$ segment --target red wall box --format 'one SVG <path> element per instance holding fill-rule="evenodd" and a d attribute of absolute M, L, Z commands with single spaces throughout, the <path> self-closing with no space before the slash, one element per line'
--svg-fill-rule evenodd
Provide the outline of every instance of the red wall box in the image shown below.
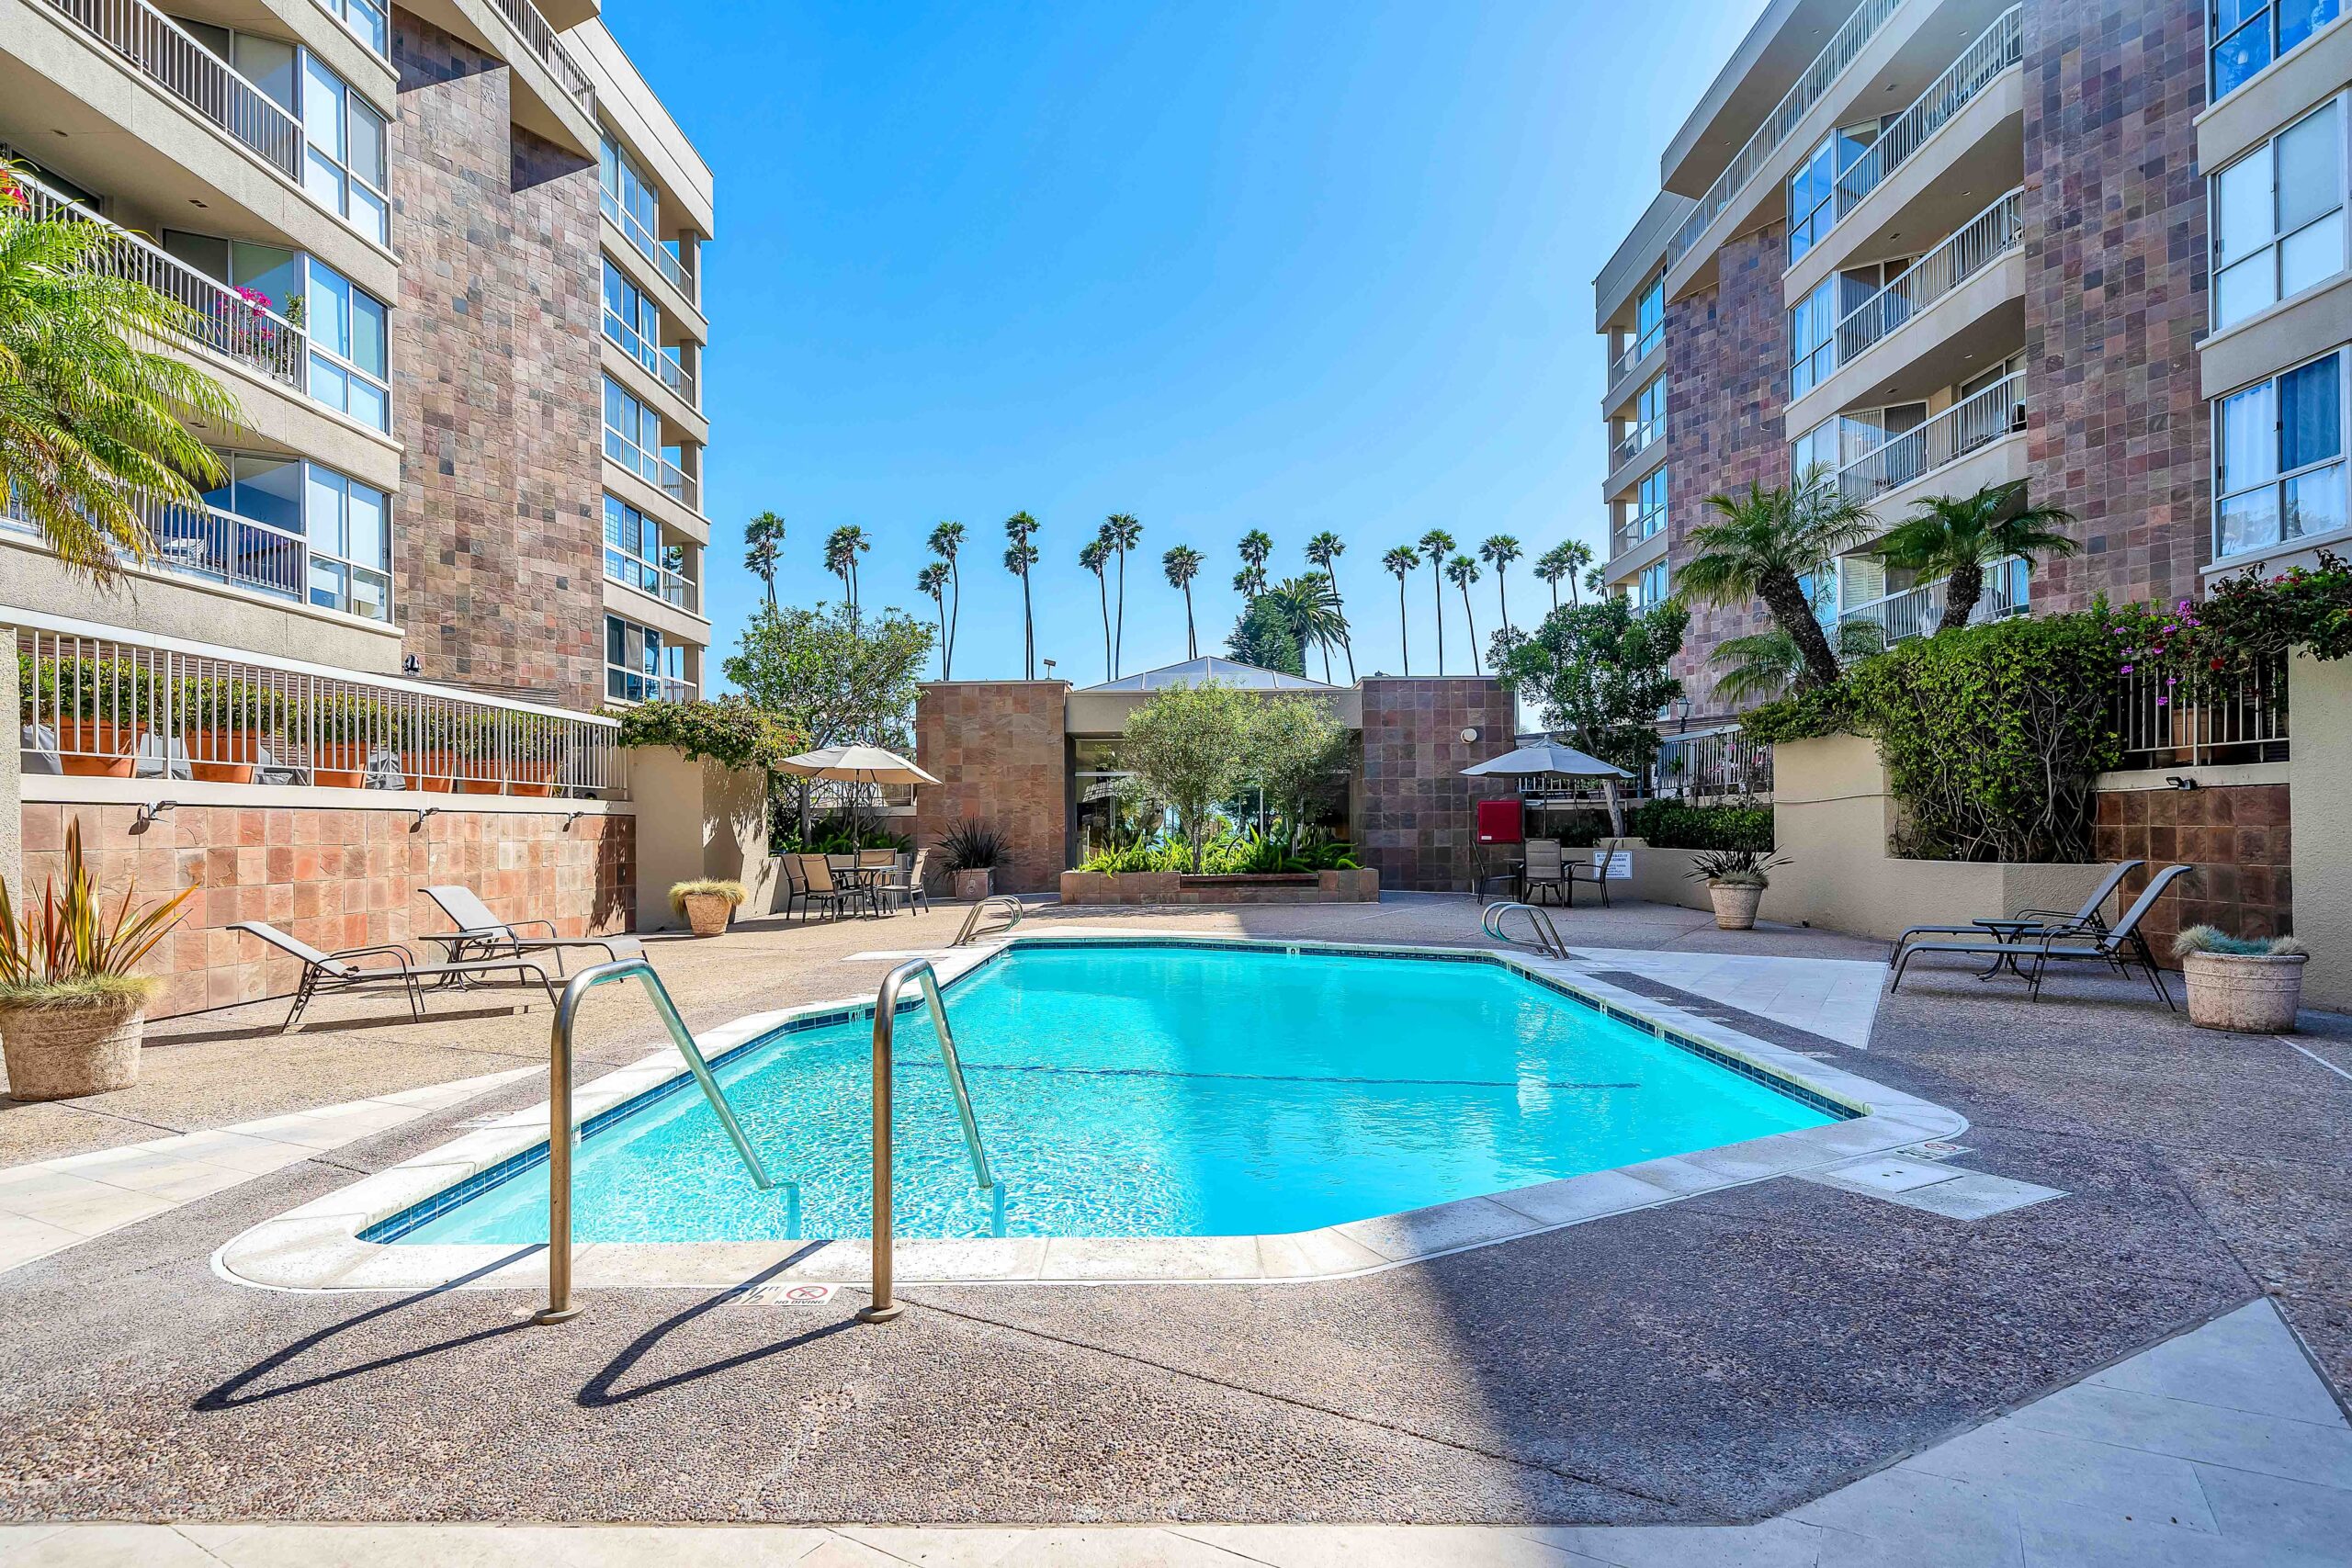
<path fill-rule="evenodd" d="M 1523 841 L 1523 807 L 1521 799 L 1486 799 L 1476 803 L 1476 824 L 1477 842 L 1481 844 L 1516 844 Z"/>

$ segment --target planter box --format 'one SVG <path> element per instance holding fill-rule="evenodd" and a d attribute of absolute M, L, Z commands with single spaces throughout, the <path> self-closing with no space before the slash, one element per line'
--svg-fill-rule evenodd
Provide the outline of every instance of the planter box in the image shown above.
<path fill-rule="evenodd" d="M 1300 904 L 1378 901 L 1379 883 L 1376 868 L 1306 873 L 1200 875 L 1160 872 L 1119 874 L 1070 871 L 1060 874 L 1061 902 L 1075 905 L 1162 905 L 1183 906 L 1269 903 Z"/>

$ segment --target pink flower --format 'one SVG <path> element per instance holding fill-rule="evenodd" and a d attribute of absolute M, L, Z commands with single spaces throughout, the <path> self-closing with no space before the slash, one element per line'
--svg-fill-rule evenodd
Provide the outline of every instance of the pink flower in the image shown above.
<path fill-rule="evenodd" d="M 2123 674 L 2131 674 L 2134 671 L 2135 666 L 2128 663 L 2121 665 L 2120 672 Z"/>

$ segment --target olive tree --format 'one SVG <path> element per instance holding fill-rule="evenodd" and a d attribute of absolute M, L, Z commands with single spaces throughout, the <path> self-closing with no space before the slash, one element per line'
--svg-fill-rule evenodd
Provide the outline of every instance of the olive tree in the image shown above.
<path fill-rule="evenodd" d="M 1347 753 L 1348 733 L 1334 718 L 1326 702 L 1305 694 L 1267 698 L 1260 705 L 1250 732 L 1249 771 L 1284 823 L 1284 849 L 1296 850 L 1312 818 L 1335 796 Z"/>
<path fill-rule="evenodd" d="M 1192 870 L 1197 874 L 1210 811 L 1250 777 L 1250 756 L 1259 717 L 1258 704 L 1246 691 L 1209 681 L 1195 686 L 1180 682 L 1160 691 L 1129 715 L 1122 733 L 1121 762 L 1135 774 L 1145 795 L 1176 809 L 1188 841 Z"/>

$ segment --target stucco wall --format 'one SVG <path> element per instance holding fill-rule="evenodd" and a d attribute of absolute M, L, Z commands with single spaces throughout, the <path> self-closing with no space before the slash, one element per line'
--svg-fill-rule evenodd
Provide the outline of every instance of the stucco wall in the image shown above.
<path fill-rule="evenodd" d="M 2290 766 L 2294 830 L 2290 857 L 2294 931 L 2313 951 L 2304 976 L 2306 1005 L 2352 1010 L 2352 790 L 2345 786 L 2352 775 L 2352 661 L 2324 663 L 2298 654 L 2290 667 L 2289 706 L 2295 718 Z"/>
<path fill-rule="evenodd" d="M 763 770 L 732 769 L 710 761 L 693 761 L 669 748 L 633 748 L 628 754 L 628 775 L 640 818 L 638 838 L 637 930 L 648 932 L 685 929 L 668 903 L 668 889 L 677 882 L 710 878 L 742 882 L 748 896 L 738 914 L 767 912 L 775 906 L 782 864 L 767 853 L 767 785 Z"/>

